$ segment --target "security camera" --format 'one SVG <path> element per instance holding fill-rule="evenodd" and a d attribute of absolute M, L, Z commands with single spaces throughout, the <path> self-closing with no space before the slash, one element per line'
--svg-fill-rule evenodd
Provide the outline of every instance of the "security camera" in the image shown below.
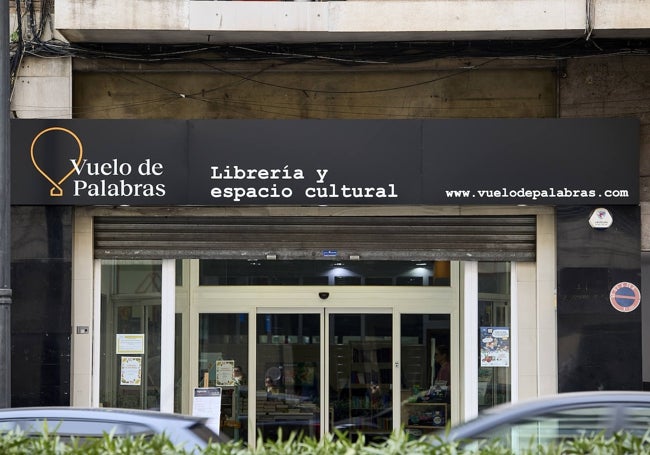
<path fill-rule="evenodd" d="M 329 298 L 329 292 L 319 292 L 319 297 L 324 300 Z"/>

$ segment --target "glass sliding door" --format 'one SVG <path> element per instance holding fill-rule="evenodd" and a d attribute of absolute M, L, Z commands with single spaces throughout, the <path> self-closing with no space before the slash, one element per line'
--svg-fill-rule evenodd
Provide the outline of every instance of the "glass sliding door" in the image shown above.
<path fill-rule="evenodd" d="M 452 421 L 458 413 L 459 393 L 458 316 L 458 288 L 458 266 L 420 262 L 377 264 L 363 260 L 354 264 L 280 261 L 198 261 L 189 263 L 188 317 L 190 321 L 191 387 L 218 386 L 210 366 L 224 360 L 232 364 L 232 377 L 239 366 L 247 381 L 232 393 L 224 386 L 221 414 L 221 430 L 253 447 L 260 436 L 264 440 L 285 439 L 293 432 L 317 438 L 335 431 L 347 432 L 353 439 L 362 433 L 367 441 L 386 439 L 393 430 L 411 422 L 413 433 L 424 433 Z M 409 411 L 403 402 L 420 400 L 438 404 L 435 410 L 413 406 Z M 451 348 L 448 356 L 451 366 L 444 361 L 445 346 Z M 321 294 L 332 294 L 326 302 Z M 365 276 L 357 286 L 360 274 Z"/>
<path fill-rule="evenodd" d="M 266 440 L 276 440 L 281 436 L 285 439 L 292 431 L 316 438 L 320 438 L 321 366 L 321 322 L 322 312 L 289 314 L 285 313 L 275 313 L 268 310 L 258 310 L 256 333 L 257 338 L 256 359 L 256 431 Z"/>
<path fill-rule="evenodd" d="M 392 348 L 393 331 L 392 314 L 330 313 L 328 317 L 329 386 L 330 431 L 335 430 L 346 432 L 354 439 L 360 433 L 365 434 L 366 440 L 383 439 L 393 431 L 392 395 L 393 391 L 392 364 L 393 359 Z"/>
<path fill-rule="evenodd" d="M 408 433 L 416 437 L 444 428 L 451 417 L 451 374 L 453 366 L 450 361 L 450 314 L 402 314 L 400 319 L 401 345 L 401 421 Z"/>
<path fill-rule="evenodd" d="M 392 308 L 374 308 L 361 312 L 355 308 L 257 308 L 254 313 L 199 313 L 198 322 L 199 335 L 196 380 L 199 387 L 222 387 L 221 431 L 246 444 L 254 444 L 259 435 L 265 440 L 286 439 L 293 432 L 317 438 L 325 432 L 342 431 L 355 440 L 361 433 L 367 441 L 382 441 L 403 424 L 413 436 L 439 430 L 452 420 L 452 377 L 457 376 L 456 366 L 450 365 L 448 348 L 457 349 L 452 328 L 452 314 L 396 313 Z M 239 378 L 232 386 L 218 381 L 222 363 L 229 364 L 232 371 L 227 379 Z M 247 323 L 252 314 L 256 320 L 252 328 Z M 254 345 L 250 345 L 249 336 L 254 338 Z"/>

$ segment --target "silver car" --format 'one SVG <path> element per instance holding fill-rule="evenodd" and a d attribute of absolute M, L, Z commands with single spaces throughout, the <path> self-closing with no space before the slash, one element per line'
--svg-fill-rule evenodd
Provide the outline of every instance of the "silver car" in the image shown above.
<path fill-rule="evenodd" d="M 113 432 L 115 436 L 131 436 L 165 434 L 174 445 L 188 450 L 205 448 L 210 442 L 225 442 L 227 438 L 217 435 L 210 427 L 206 418 L 149 411 L 109 408 L 45 407 L 0 408 L 0 433 L 18 429 L 29 435 L 41 434 L 44 429 L 56 434 L 65 440 L 73 436 L 82 439 L 103 437 L 103 435 Z"/>
<path fill-rule="evenodd" d="M 606 436 L 618 431 L 623 430 L 639 435 L 645 434 L 650 428 L 650 392 L 610 391 L 563 393 L 520 402 L 501 405 L 488 409 L 474 419 L 452 427 L 447 434 L 441 433 L 437 435 L 444 440 L 460 441 L 464 444 L 498 440 L 500 444 L 516 451 L 528 449 L 533 446 L 550 444 L 584 435 L 591 436 L 602 433 Z"/>

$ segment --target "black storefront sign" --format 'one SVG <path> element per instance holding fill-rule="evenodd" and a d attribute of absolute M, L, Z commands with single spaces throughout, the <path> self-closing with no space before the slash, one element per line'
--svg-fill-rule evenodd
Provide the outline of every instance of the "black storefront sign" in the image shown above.
<path fill-rule="evenodd" d="M 638 163 L 639 149 L 639 125 L 637 119 L 460 119 L 436 120 L 13 120 L 11 124 L 12 205 L 137 205 L 141 206 L 186 205 L 219 206 L 254 205 L 516 205 L 635 205 L 639 203 Z"/>

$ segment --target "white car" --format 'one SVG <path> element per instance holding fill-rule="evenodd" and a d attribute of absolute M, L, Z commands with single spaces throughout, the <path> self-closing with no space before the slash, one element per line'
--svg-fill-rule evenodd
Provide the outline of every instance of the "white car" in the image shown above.
<path fill-rule="evenodd" d="M 45 407 L 0 408 L 0 433 L 18 429 L 29 435 L 40 435 L 46 428 L 50 433 L 55 433 L 65 440 L 73 436 L 81 439 L 100 438 L 111 432 L 116 436 L 131 436 L 165 434 L 174 445 L 188 450 L 205 448 L 210 442 L 227 442 L 227 437 L 218 435 L 207 425 L 208 419 L 199 417 L 149 411 L 112 408 Z"/>

